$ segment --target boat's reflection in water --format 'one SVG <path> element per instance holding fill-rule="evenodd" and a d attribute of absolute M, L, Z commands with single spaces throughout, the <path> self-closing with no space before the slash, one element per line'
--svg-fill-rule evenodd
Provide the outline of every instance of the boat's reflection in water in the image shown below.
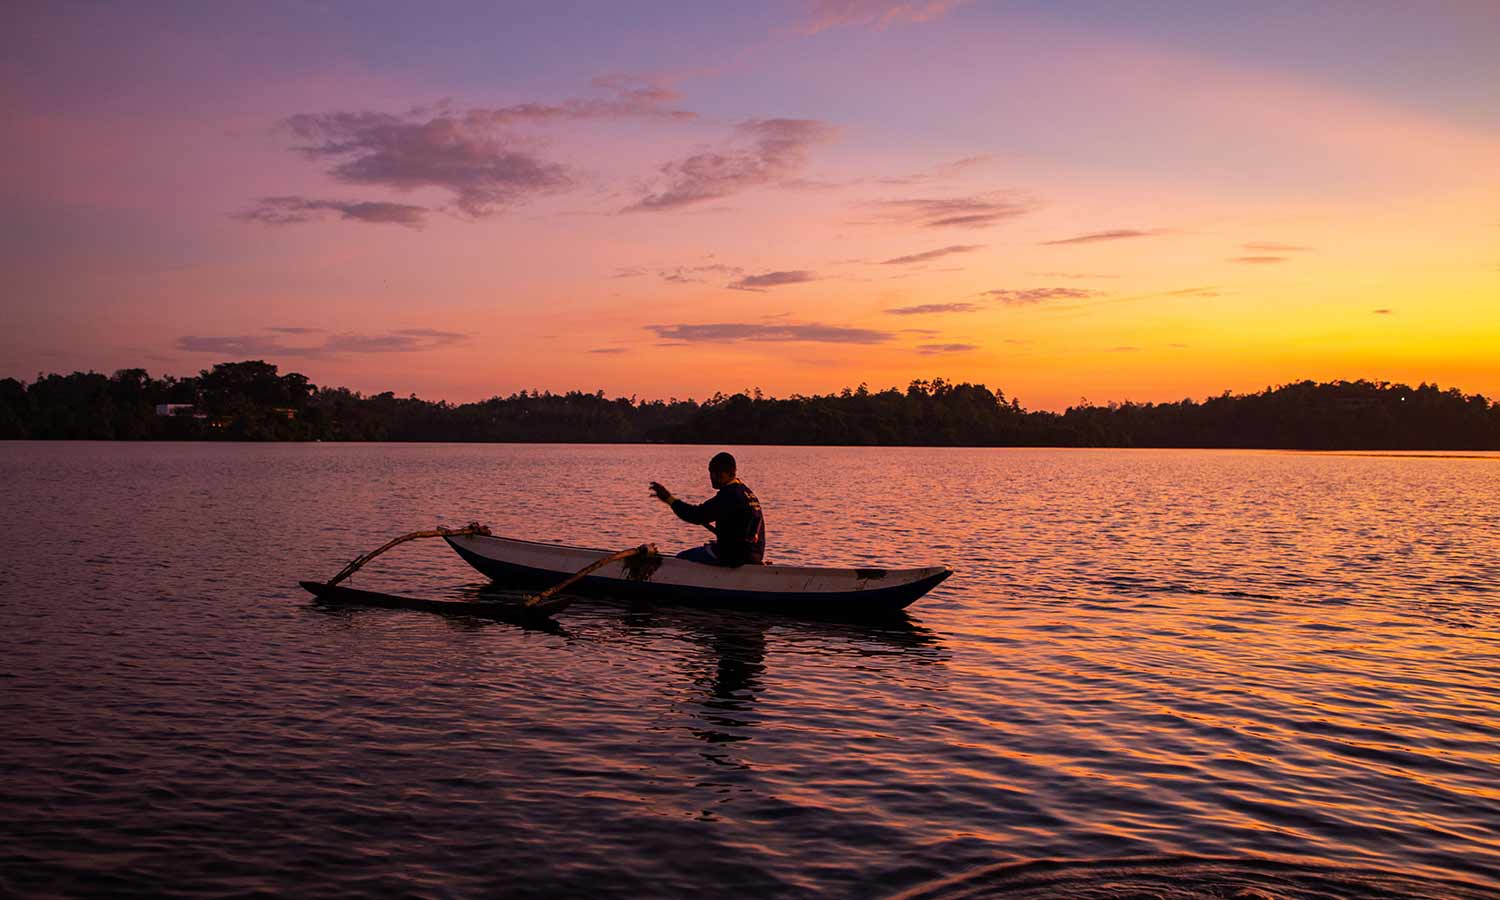
<path fill-rule="evenodd" d="M 941 637 L 902 611 L 867 620 L 652 604 L 592 593 L 581 597 L 557 618 L 521 624 L 469 615 L 459 609 L 441 613 L 455 629 L 470 630 L 498 625 L 542 630 L 574 641 L 607 642 L 618 636 L 650 643 L 667 636 L 688 640 L 701 653 L 695 657 L 689 698 L 668 690 L 672 707 L 691 709 L 697 722 L 690 730 L 694 737 L 714 746 L 747 741 L 758 722 L 753 710 L 758 696 L 766 689 L 767 645 L 849 659 L 858 667 L 873 657 L 902 657 L 902 662 L 918 665 L 943 665 L 949 656 Z M 472 583 L 448 589 L 438 599 L 520 605 L 528 591 L 490 583 Z M 723 765 L 744 766 L 723 752 L 705 752 L 705 757 Z"/>
<path fill-rule="evenodd" d="M 664 658 L 650 668 L 683 671 L 686 678 L 667 680 L 651 692 L 661 703 L 648 711 L 648 730 L 661 734 L 688 734 L 716 775 L 699 775 L 693 794 L 698 818 L 715 819 L 719 805 L 758 791 L 755 773 L 763 754 L 750 752 L 750 744 L 764 720 L 756 705 L 767 689 L 768 656 L 782 658 L 788 667 L 805 666 L 813 656 L 848 669 L 848 678 L 916 679 L 925 667 L 944 666 L 950 655 L 941 637 L 903 612 L 873 620 L 835 619 L 738 610 L 656 605 L 591 593 L 580 597 L 554 620 L 522 623 L 467 614 L 463 609 L 412 611 L 409 615 L 439 615 L 455 630 L 470 631 L 500 626 L 541 630 L 562 637 L 566 644 L 624 646 L 629 653 L 643 649 Z M 474 583 L 425 594 L 433 599 L 520 605 L 528 591 L 487 583 Z M 363 617 L 337 607 L 351 624 Z"/>

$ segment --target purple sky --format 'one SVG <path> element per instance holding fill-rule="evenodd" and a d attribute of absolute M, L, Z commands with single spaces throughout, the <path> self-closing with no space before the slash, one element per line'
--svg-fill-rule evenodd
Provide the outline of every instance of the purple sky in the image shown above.
<path fill-rule="evenodd" d="M 940 376 L 985 381 L 1036 406 L 1057 407 L 1080 398 L 1170 399 L 1310 377 L 1434 380 L 1500 396 L 1500 12 L 1493 3 L 936 2 L 404 4 L 350 3 L 181 4 L 11 3 L 0 16 L 0 95 L 3 99 L 0 376 L 143 365 L 155 372 L 188 373 L 223 359 L 264 358 L 328 384 L 466 400 L 533 386 L 686 397 L 756 385 L 784 394 Z"/>

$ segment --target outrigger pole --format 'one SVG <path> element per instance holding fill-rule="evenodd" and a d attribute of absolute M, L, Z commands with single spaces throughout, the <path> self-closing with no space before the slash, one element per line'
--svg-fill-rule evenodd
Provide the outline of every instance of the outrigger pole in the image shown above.
<path fill-rule="evenodd" d="M 552 598 L 595 571 L 613 562 L 626 561 L 632 580 L 646 578 L 660 563 L 660 556 L 654 544 L 649 543 L 615 552 L 595 561 L 553 587 L 527 598 L 521 608 L 528 614 L 547 616 L 569 605 L 570 599 L 556 600 Z M 303 586 L 312 591 L 314 586 L 330 591 L 376 557 L 401 544 L 421 538 L 466 536 L 471 535 L 489 536 L 493 533 L 488 527 L 477 523 L 471 523 L 460 528 L 452 529 L 442 527 L 412 532 L 393 539 L 375 550 L 357 557 L 324 584 L 319 585 L 315 582 L 304 582 Z M 432 608 L 433 601 L 412 601 L 413 608 Z M 455 602 L 442 605 L 459 611 L 472 604 Z"/>

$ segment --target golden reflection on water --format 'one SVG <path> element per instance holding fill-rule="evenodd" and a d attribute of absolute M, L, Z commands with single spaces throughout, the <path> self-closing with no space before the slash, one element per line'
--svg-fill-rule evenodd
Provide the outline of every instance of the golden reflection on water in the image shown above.
<path fill-rule="evenodd" d="M 686 489 L 701 480 L 703 447 L 76 447 L 35 458 L 0 449 L 13 532 L 71 538 L 32 542 L 5 562 L 0 588 L 1 711 L 15 726 L 0 742 L 20 789 L 0 800 L 0 861 L 77 889 L 143 839 L 127 875 L 211 889 L 226 872 L 275 888 L 375 871 L 391 891 L 491 892 L 502 847 L 514 890 L 672 894 L 732 883 L 759 895 L 882 893 L 1025 860 L 1072 859 L 1066 890 L 1095 890 L 1110 879 L 1204 878 L 1287 896 L 1285 864 L 1318 883 L 1355 867 L 1404 877 L 1500 883 L 1500 705 L 1493 688 L 1500 661 L 1500 468 L 1452 457 L 1221 452 L 736 448 L 744 475 L 766 507 L 773 558 L 793 564 L 950 565 L 958 573 L 899 622 L 875 626 L 579 601 L 551 631 L 385 610 L 332 614 L 307 606 L 292 583 L 410 526 L 481 520 L 502 534 L 604 546 L 698 540 L 639 496 L 644 472 Z M 362 587 L 444 599 L 479 596 L 473 572 L 446 552 L 410 552 L 358 575 Z M 1359 878 L 1315 897 L 1387 897 Z M 85 846 L 70 870 L 47 862 L 69 846 Z M 1204 857 L 1236 860 L 1228 869 L 1183 864 Z"/>

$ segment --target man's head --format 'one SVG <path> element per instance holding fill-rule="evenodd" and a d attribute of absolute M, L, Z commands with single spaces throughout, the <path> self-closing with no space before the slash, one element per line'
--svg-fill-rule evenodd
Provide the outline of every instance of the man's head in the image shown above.
<path fill-rule="evenodd" d="M 736 459 L 727 452 L 720 452 L 711 458 L 708 465 L 711 483 L 713 487 L 720 488 L 731 483 L 736 477 Z"/>

